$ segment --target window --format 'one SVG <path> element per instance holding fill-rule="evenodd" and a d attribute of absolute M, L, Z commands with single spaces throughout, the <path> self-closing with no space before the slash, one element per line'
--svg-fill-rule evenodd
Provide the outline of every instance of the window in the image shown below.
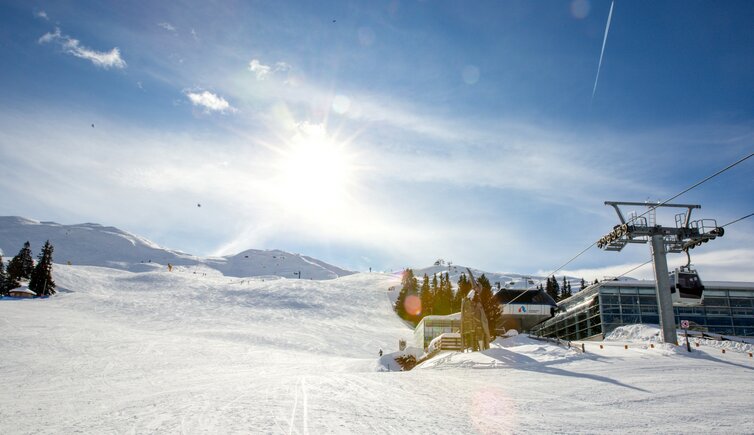
<path fill-rule="evenodd" d="M 657 299 L 655 295 L 642 295 L 640 296 L 639 297 L 639 301 L 642 306 L 657 306 Z"/>
<path fill-rule="evenodd" d="M 642 313 L 641 317 L 642 319 L 642 323 L 655 324 L 659 324 L 659 316 L 657 315 L 647 315 L 643 313 Z"/>
<path fill-rule="evenodd" d="M 749 326 L 754 327 L 754 317 L 738 317 L 733 319 L 733 325 L 736 326 Z"/>
<path fill-rule="evenodd" d="M 640 311 L 638 305 L 623 305 L 622 308 L 622 314 L 639 314 Z"/>
<path fill-rule="evenodd" d="M 616 315 L 620 314 L 620 306 L 618 305 L 606 305 L 602 307 L 602 311 L 603 315 Z"/>
<path fill-rule="evenodd" d="M 727 298 L 719 297 L 708 297 L 708 293 L 706 290 L 704 294 L 703 305 L 706 306 L 728 306 L 728 300 Z"/>
<path fill-rule="evenodd" d="M 707 306 L 709 307 L 705 307 L 706 312 L 708 316 L 731 316 L 730 309 L 726 307 L 711 307 Z"/>
<path fill-rule="evenodd" d="M 707 325 L 711 327 L 714 326 L 731 326 L 731 318 L 729 317 L 707 317 Z"/>
<path fill-rule="evenodd" d="M 733 307 L 752 307 L 752 300 L 750 299 L 738 298 L 730 298 L 730 305 Z"/>
<path fill-rule="evenodd" d="M 609 295 L 601 295 L 601 304 L 603 305 L 607 305 L 614 304 L 616 305 L 620 303 L 620 298 L 616 295 L 617 296 Z"/>
<path fill-rule="evenodd" d="M 647 314 L 651 315 L 654 314 L 654 315 L 658 314 L 658 306 L 656 305 L 652 306 L 648 306 L 644 305 L 646 306 L 641 306 L 641 311 L 642 315 Z"/>
<path fill-rule="evenodd" d="M 750 291 L 729 290 L 728 293 L 731 298 L 735 297 L 754 298 L 754 292 Z"/>

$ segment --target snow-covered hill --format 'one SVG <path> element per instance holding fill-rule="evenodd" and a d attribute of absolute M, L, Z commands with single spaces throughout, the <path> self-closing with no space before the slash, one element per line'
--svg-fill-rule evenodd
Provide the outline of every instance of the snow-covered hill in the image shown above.
<path fill-rule="evenodd" d="M 372 272 L 319 281 L 276 278 L 231 278 L 217 274 L 195 274 L 187 269 L 136 273 L 100 267 L 58 265 L 55 273 L 62 292 L 48 299 L 18 300 L 0 299 L 0 404 L 0 433 L 418 433 L 746 433 L 753 425 L 754 362 L 740 349 L 730 348 L 724 355 L 719 348 L 702 345 L 692 353 L 660 346 L 651 349 L 645 341 L 622 336 L 623 341 L 587 342 L 587 354 L 523 336 L 496 341 L 489 351 L 472 353 L 444 352 L 410 372 L 381 372 L 377 350 L 396 352 L 399 338 L 411 339 L 412 331 L 392 313 L 387 288 L 398 284 L 399 277 Z"/>
<path fill-rule="evenodd" d="M 515 273 L 501 272 L 494 272 L 484 271 L 476 268 L 453 264 L 449 265 L 445 264 L 441 264 L 417 269 L 413 269 L 416 277 L 421 280 L 424 274 L 427 274 L 431 281 L 433 274 L 443 274 L 448 273 L 451 281 L 455 287 L 461 274 L 468 274 L 467 268 L 471 270 L 475 278 L 479 278 L 483 273 L 494 287 L 498 282 L 501 288 L 522 289 L 530 289 L 535 287 L 540 284 L 544 287 L 546 278 L 545 276 L 524 275 Z M 566 279 L 571 285 L 574 293 L 580 290 L 580 278 L 567 276 Z M 563 278 L 562 274 L 555 277 L 561 285 Z"/>
<path fill-rule="evenodd" d="M 391 296 L 400 282 L 399 274 L 362 273 L 325 280 L 294 279 L 287 274 L 305 263 L 315 270 L 339 271 L 316 260 L 279 251 L 246 251 L 231 257 L 203 259 L 168 250 L 117 229 L 90 224 L 67 226 L 5 217 L 0 235 L 3 250 L 16 249 L 31 235 L 51 240 L 76 261 L 56 264 L 53 272 L 60 292 L 51 298 L 20 300 L 0 297 L 0 433 L 401 433 L 747 433 L 754 423 L 752 344 L 724 344 L 697 339 L 700 345 L 690 355 L 681 347 L 654 344 L 657 331 L 646 327 L 625 328 L 602 342 L 585 342 L 586 353 L 522 335 L 496 340 L 489 351 L 470 353 L 442 352 L 409 372 L 395 372 L 386 357 L 397 351 L 399 338 L 412 343 L 413 331 L 392 312 Z M 169 260 L 176 265 L 171 272 L 159 265 Z M 489 274 L 491 281 L 518 276 Z M 248 277 L 245 272 L 262 268 L 260 276 Z M 454 279 L 466 268 L 450 269 Z M 417 270 L 418 274 L 440 272 L 431 268 Z M 99 245 L 98 256 L 85 251 Z M 6 230 L 14 225 L 20 233 Z M 87 259 L 95 265 L 81 265 Z"/>
<path fill-rule="evenodd" d="M 26 241 L 30 241 L 32 249 L 36 254 L 47 239 L 54 245 L 54 262 L 62 264 L 101 266 L 137 272 L 164 269 L 167 264 L 187 268 L 209 268 L 217 270 L 228 276 L 242 277 L 274 275 L 291 278 L 295 276 L 304 279 L 331 279 L 352 274 L 351 272 L 309 257 L 277 250 L 248 250 L 238 254 L 229 256 L 204 258 L 161 247 L 146 239 L 115 228 L 91 223 L 72 225 L 63 225 L 52 222 L 41 222 L 19 217 L 0 217 L 0 252 L 7 257 L 14 256 Z"/>

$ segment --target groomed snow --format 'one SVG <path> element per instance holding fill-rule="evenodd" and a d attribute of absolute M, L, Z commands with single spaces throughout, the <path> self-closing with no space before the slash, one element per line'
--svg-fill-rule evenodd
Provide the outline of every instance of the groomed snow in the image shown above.
<path fill-rule="evenodd" d="M 399 284 L 399 277 L 379 274 L 358 274 L 326 281 L 257 278 L 243 279 L 180 270 L 137 273 L 98 267 L 55 265 L 55 275 L 62 292 L 50 299 L 0 300 L 0 405 L 0 433 L 464 433 L 748 433 L 754 425 L 754 364 L 747 354 L 703 346 L 691 354 L 633 343 L 627 351 L 615 340 L 601 350 L 589 341 L 586 354 L 521 335 L 495 341 L 491 350 L 477 353 L 442 353 L 410 372 L 379 371 L 398 368 L 377 355 L 380 348 L 387 354 L 397 351 L 399 337 L 411 342 L 412 331 L 392 313 L 387 288 Z"/>

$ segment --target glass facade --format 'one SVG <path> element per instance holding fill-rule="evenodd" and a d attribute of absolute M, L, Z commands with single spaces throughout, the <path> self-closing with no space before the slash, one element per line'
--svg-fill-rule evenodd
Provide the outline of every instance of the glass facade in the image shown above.
<path fill-rule="evenodd" d="M 461 324 L 460 313 L 446 316 L 425 316 L 416 327 L 414 333 L 414 338 L 416 346 L 426 350 L 430 342 L 435 338 L 443 333 L 460 332 Z"/>
<path fill-rule="evenodd" d="M 619 326 L 638 323 L 651 324 L 659 324 L 658 306 L 653 282 L 638 282 L 626 281 L 620 282 L 606 281 L 578 293 L 559 305 L 560 311 L 552 318 L 534 327 L 531 332 L 538 335 L 562 338 L 567 340 L 584 339 L 592 337 L 601 338 Z M 703 304 L 696 307 L 674 307 L 676 325 L 682 320 L 688 320 L 694 329 L 725 335 L 746 336 L 754 336 L 754 283 L 747 286 L 742 283 L 708 283 L 704 292 Z"/>

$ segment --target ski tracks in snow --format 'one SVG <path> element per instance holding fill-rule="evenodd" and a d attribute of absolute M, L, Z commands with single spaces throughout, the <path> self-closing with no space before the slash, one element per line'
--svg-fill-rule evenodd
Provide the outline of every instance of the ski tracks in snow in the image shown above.
<path fill-rule="evenodd" d="M 309 434 L 308 425 L 308 398 L 306 390 L 305 378 L 302 376 L 296 380 L 294 387 L 294 401 L 289 422 L 288 434 L 297 433 Z M 295 424 L 296 416 L 298 409 L 299 393 L 300 391 L 302 401 L 301 422 L 302 431 L 300 432 L 296 429 Z"/>

